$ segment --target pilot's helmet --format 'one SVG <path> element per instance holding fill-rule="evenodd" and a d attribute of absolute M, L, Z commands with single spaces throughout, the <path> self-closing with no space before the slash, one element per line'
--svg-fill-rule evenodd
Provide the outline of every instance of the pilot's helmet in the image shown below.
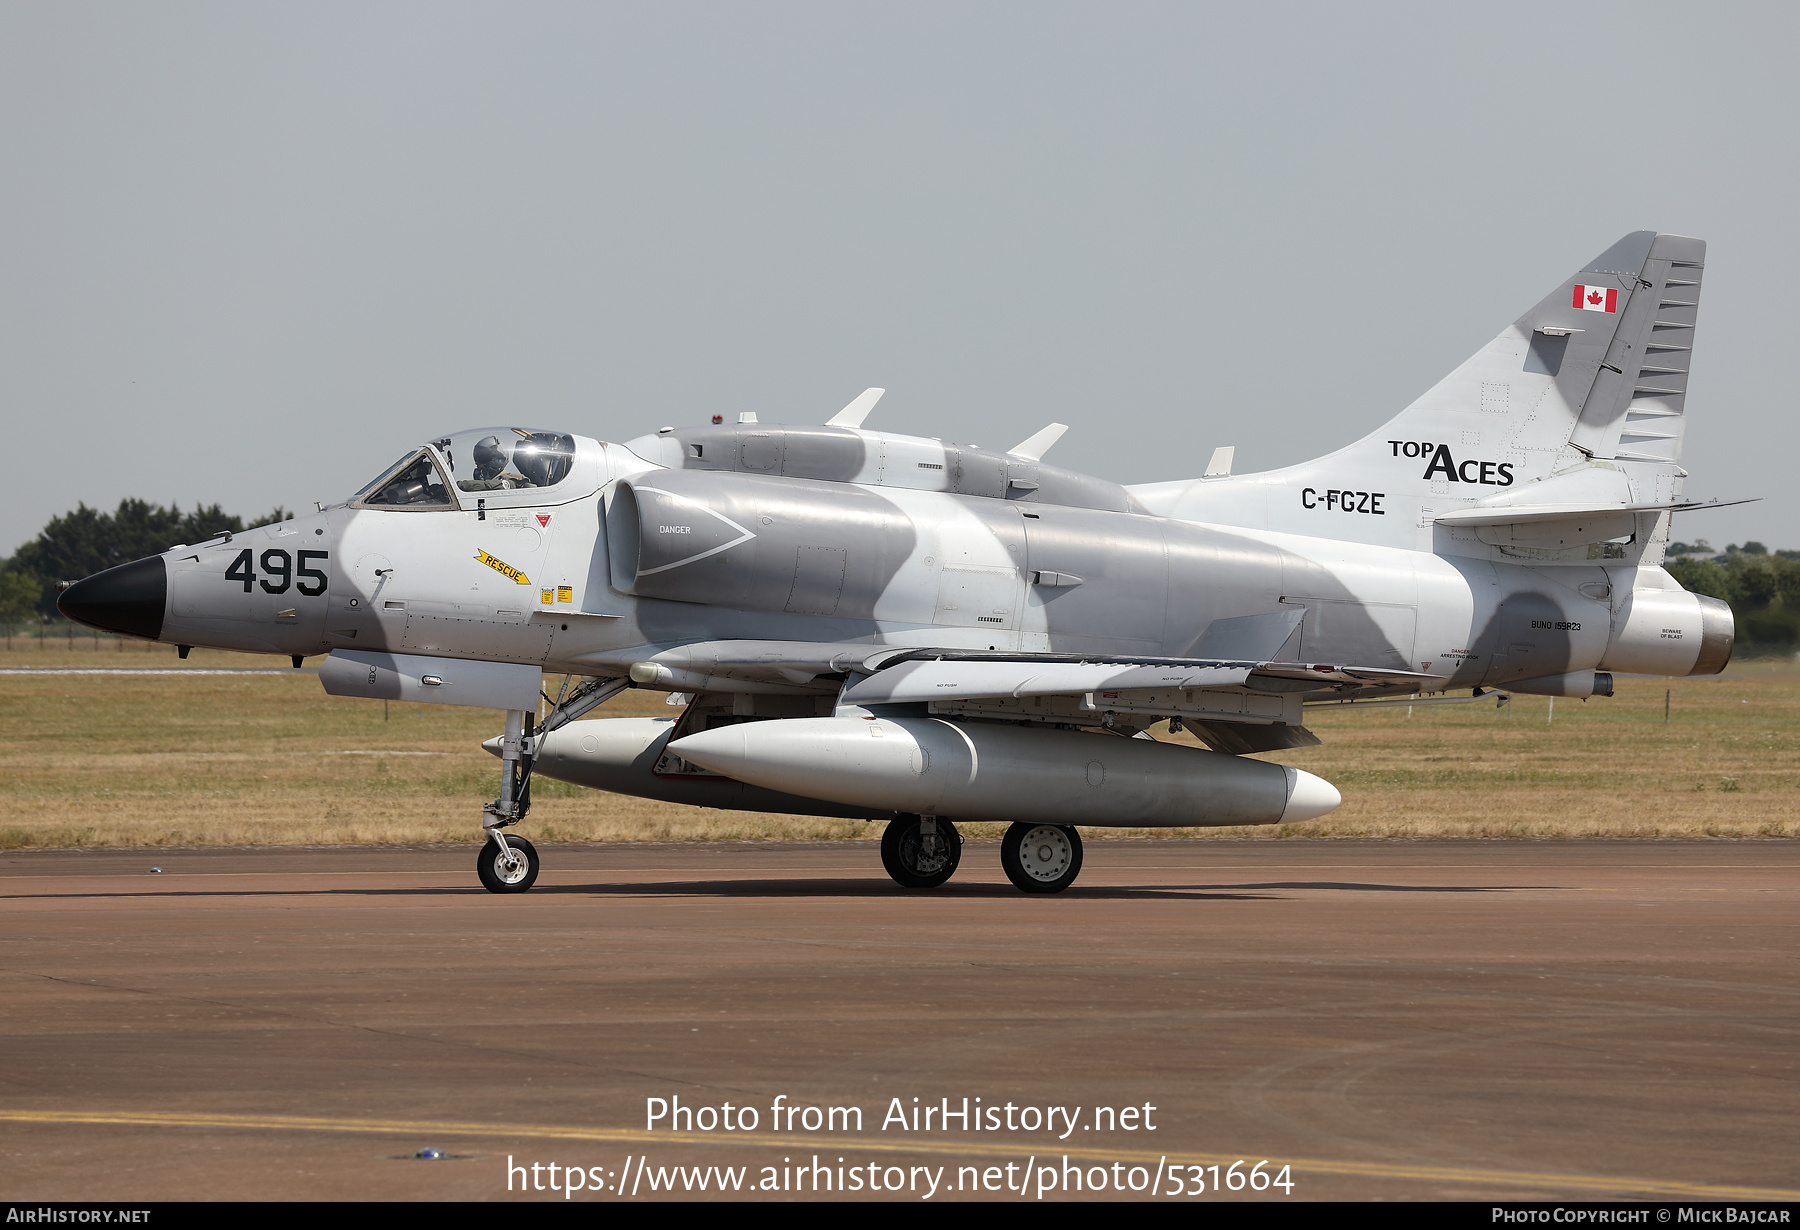
<path fill-rule="evenodd" d="M 489 480 L 498 478 L 505 469 L 508 461 L 507 455 L 498 437 L 491 434 L 477 442 L 473 448 L 473 457 L 475 465 L 474 476 L 475 480 Z"/>
<path fill-rule="evenodd" d="M 573 440 L 569 436 L 548 432 L 534 432 L 523 436 L 515 449 L 513 460 L 518 472 L 535 486 L 548 487 L 560 482 L 569 473 L 573 459 Z"/>

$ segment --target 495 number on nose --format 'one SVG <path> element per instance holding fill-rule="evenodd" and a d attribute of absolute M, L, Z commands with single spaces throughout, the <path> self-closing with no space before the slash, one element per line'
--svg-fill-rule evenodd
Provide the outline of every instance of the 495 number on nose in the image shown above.
<path fill-rule="evenodd" d="M 255 563 L 259 562 L 263 573 L 260 582 L 263 591 L 272 594 L 285 593 L 292 585 L 303 596 L 318 596 L 325 592 L 328 581 L 326 573 L 309 565 L 313 560 L 324 561 L 329 558 L 329 551 L 301 550 L 293 557 L 286 549 L 272 548 L 261 552 L 259 561 L 254 562 L 255 551 L 247 547 L 239 553 L 225 573 L 226 578 L 242 582 L 244 593 L 250 593 L 259 579 L 255 571 Z"/>

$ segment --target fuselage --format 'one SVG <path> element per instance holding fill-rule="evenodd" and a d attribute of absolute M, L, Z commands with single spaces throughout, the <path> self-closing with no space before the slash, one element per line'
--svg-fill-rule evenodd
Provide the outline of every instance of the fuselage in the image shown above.
<path fill-rule="evenodd" d="M 292 655 L 356 649 L 539 664 L 548 671 L 595 675 L 688 645 L 736 642 L 853 644 L 1187 659 L 1215 621 L 1290 609 L 1303 612 L 1277 660 L 1392 670 L 1430 677 L 1387 690 L 1424 691 L 1546 680 L 1595 669 L 1682 675 L 1724 664 L 1704 605 L 1657 568 L 1607 562 L 1539 567 L 1153 515 L 1119 485 L 1008 454 L 853 429 L 743 426 L 660 433 L 625 446 L 573 437 L 556 482 L 508 487 L 455 476 L 471 465 L 446 436 L 346 502 L 303 517 L 167 551 L 161 619 L 142 609 L 137 630 L 168 642 Z M 761 690 L 817 690 L 800 672 Z"/>

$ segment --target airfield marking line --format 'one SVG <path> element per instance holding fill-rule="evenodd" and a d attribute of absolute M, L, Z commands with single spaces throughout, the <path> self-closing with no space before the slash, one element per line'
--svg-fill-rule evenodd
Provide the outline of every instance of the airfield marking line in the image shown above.
<path fill-rule="evenodd" d="M 0 675 L 13 676 L 94 676 L 98 675 L 139 676 L 187 675 L 198 676 L 240 675 L 281 675 L 304 676 L 317 674 L 317 668 L 286 669 L 282 668 L 102 668 L 0 667 Z"/>
<path fill-rule="evenodd" d="M 168 1112 L 77 1112 L 0 1110 L 0 1122 L 276 1130 L 363 1134 L 504 1137 L 608 1143 L 680 1145 L 730 1145 L 988 1157 L 1015 1156 L 1019 1146 L 957 1141 L 870 1141 L 853 1138 L 794 1135 L 702 1133 L 430 1121 L 334 1119 L 298 1116 L 196 1115 Z M 1596 1193 L 1651 1193 L 1701 1198 L 1788 1201 L 1800 1199 L 1800 1190 L 1746 1187 L 1653 1180 L 1412 1165 L 1284 1158 L 1278 1160 L 1297 1171 L 1369 1178 L 1567 1188 Z M 1059 1153 L 1097 1160 L 1149 1164 L 1160 1157 L 1180 1165 L 1226 1166 L 1249 1159 L 1224 1154 L 1160 1153 L 1064 1146 Z"/>
<path fill-rule="evenodd" d="M 190 877 L 233 878 L 389 876 L 465 876 L 461 868 L 450 869 L 341 871 L 259 872 L 190 870 L 166 871 L 159 874 L 164 877 Z M 38 873 L 26 875 L 0 875 L 0 880 L 25 880 L 112 879 L 135 878 L 152 874 L 144 871 L 112 872 L 83 870 L 65 875 Z M 564 871 L 551 874 L 566 877 L 588 874 L 578 871 Z M 806 868 L 770 868 L 771 871 L 802 871 Z M 667 875 L 681 869 L 654 869 Z M 541 883 L 553 883 L 557 881 L 547 876 Z M 458 887 L 472 887 L 458 879 Z M 572 885 L 579 886 L 583 881 L 575 880 Z M 629 881 L 616 881 L 622 885 L 629 885 Z M 753 880 L 761 877 L 740 877 Z M 594 869 L 598 872 L 613 869 Z M 996 879 L 994 885 L 1004 882 Z"/>
<path fill-rule="evenodd" d="M 161 873 L 165 875 L 223 877 L 303 877 L 461 875 L 461 868 L 329 869 L 265 871 L 218 871 L 194 868 Z M 1100 886 L 1107 888 L 1191 889 L 1198 892 L 1250 888 L 1280 888 L 1295 891 L 1333 891 L 1335 884 L 1267 883 L 1223 880 L 1203 885 L 1187 885 L 1185 878 L 1170 876 L 1166 882 L 1142 882 L 1121 872 Z M 637 877 L 677 875 L 692 869 L 677 867 L 597 867 L 593 868 L 563 868 L 547 872 L 541 882 L 578 886 L 595 874 L 615 876 L 607 884 L 626 888 Z M 1667 885 L 1653 888 L 1546 884 L 1542 885 L 1473 885 L 1469 888 L 1493 891 L 1540 891 L 1618 894 L 1672 891 Z M 818 873 L 812 865 L 775 865 L 709 876 L 708 882 L 753 882 L 780 873 L 801 876 Z M 58 880 L 63 879 L 121 879 L 151 873 L 80 868 L 66 872 L 0 875 L 0 879 Z M 1678 891 L 1693 893 L 1749 892 L 1764 893 L 1797 891 L 1791 886 L 1758 888 L 1701 886 L 1678 887 Z M 92 856 L 133 857 L 117 849 L 91 849 Z M 1411 883 L 1379 886 L 1375 891 L 1417 891 Z M 134 857 L 168 858 L 169 854 L 150 850 Z M 649 880 L 643 886 L 651 889 L 666 884 L 667 880 Z M 842 881 L 843 874 L 817 875 L 822 880 Z M 1726 866 L 1700 869 L 1725 870 L 1764 870 Z"/>
<path fill-rule="evenodd" d="M 323 877 L 378 876 L 460 876 L 461 869 L 434 870 L 295 872 L 229 872 L 184 870 L 155 873 L 136 871 L 113 873 L 93 871 L 85 871 L 68 875 L 31 874 L 21 875 L 0 875 L 0 881 L 34 881 L 80 879 L 124 879 L 159 874 L 161 880 L 184 877 L 231 878 L 255 878 L 262 877 L 315 875 Z"/>

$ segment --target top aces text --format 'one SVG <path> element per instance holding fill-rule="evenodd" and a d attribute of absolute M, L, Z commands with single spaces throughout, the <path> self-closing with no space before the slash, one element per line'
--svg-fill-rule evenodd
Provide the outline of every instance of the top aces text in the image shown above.
<path fill-rule="evenodd" d="M 1505 487 L 1512 485 L 1514 480 L 1512 463 L 1472 460 L 1456 461 L 1445 444 L 1434 444 L 1430 442 L 1388 440 L 1395 457 L 1421 457 L 1429 459 L 1422 477 L 1427 480 L 1437 477 L 1446 481 Z"/>

